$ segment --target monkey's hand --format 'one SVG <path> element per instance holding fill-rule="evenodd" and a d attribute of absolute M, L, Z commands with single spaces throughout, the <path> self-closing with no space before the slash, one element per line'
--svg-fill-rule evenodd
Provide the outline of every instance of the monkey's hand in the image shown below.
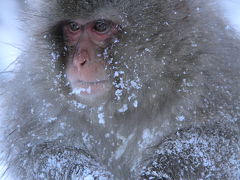
<path fill-rule="evenodd" d="M 155 154 L 149 162 L 147 166 L 144 167 L 141 173 L 141 179 L 160 179 L 164 180 L 183 179 L 190 179 L 188 180 L 197 179 L 239 179 L 240 173 L 239 169 L 240 167 L 240 143 L 238 133 L 234 132 L 230 129 L 225 129 L 218 126 L 212 127 L 192 128 L 179 131 L 175 134 L 167 138 L 158 146 Z"/>
<path fill-rule="evenodd" d="M 112 179 L 112 175 L 101 165 L 92 157 L 86 152 L 80 149 L 69 147 L 60 146 L 59 144 L 49 143 L 45 143 L 36 146 L 30 149 L 27 153 L 23 153 L 22 157 L 17 161 L 23 165 L 21 166 L 17 166 L 23 169 L 19 169 L 23 175 L 22 179 L 46 180 L 78 180 L 86 178 L 97 179 L 101 178 L 102 180 L 107 179 Z"/>

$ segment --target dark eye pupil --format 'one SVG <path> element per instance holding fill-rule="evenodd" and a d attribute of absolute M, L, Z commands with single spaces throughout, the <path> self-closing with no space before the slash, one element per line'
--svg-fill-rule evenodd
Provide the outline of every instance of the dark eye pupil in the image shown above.
<path fill-rule="evenodd" d="M 72 31 L 76 31 L 80 29 L 80 26 L 75 22 L 71 22 L 70 24 L 70 28 Z"/>
<path fill-rule="evenodd" d="M 110 27 L 110 23 L 106 20 L 97 20 L 95 23 L 94 28 L 96 31 L 101 32 L 107 31 Z"/>

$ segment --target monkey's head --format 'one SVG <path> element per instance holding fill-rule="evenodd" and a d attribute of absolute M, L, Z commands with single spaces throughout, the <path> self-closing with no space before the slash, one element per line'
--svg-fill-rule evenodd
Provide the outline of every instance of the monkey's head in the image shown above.
<path fill-rule="evenodd" d="M 100 8 L 94 11 L 90 16 L 86 17 L 84 16 L 64 17 L 53 27 L 53 31 L 50 31 L 51 37 L 56 39 L 49 41 L 57 46 L 56 50 L 59 52 L 58 62 L 62 63 L 61 70 L 65 76 L 64 77 L 69 90 L 68 93 L 74 98 L 78 99 L 81 103 L 95 106 L 107 102 L 117 102 L 121 107 L 124 101 L 131 102 L 134 107 L 137 107 L 138 102 L 136 101 L 137 93 L 132 91 L 138 91 L 141 86 L 139 76 L 143 69 L 142 59 L 147 57 L 144 55 L 139 55 L 139 52 L 146 51 L 142 48 L 143 42 L 139 43 L 142 46 L 136 46 L 136 42 L 135 37 L 137 34 L 134 29 L 127 25 L 129 21 L 113 7 L 108 9 Z M 137 66 L 136 59 L 141 65 Z"/>
<path fill-rule="evenodd" d="M 174 32 L 176 21 L 171 22 L 171 26 L 164 24 L 166 16 L 157 15 L 157 11 L 152 12 L 152 6 L 147 6 L 141 11 L 141 15 L 137 12 L 131 11 L 131 6 L 125 1 L 103 3 L 102 5 L 91 3 L 88 8 L 88 2 L 78 2 L 71 6 L 59 3 L 61 12 L 57 12 L 58 18 L 48 18 L 50 26 L 55 30 L 50 31 L 52 39 L 49 41 L 57 46 L 56 50 L 59 54 L 58 62 L 62 63 L 61 71 L 64 76 L 64 85 L 68 90 L 67 94 L 81 103 L 92 106 L 98 105 L 104 103 L 114 108 L 114 111 L 126 112 L 130 107 L 138 108 L 142 105 L 148 107 L 153 106 L 155 101 L 161 106 L 155 106 L 157 108 L 167 107 L 162 103 L 169 103 L 176 95 L 176 83 L 173 81 L 180 79 L 179 75 L 183 68 L 185 59 L 179 60 L 171 53 L 173 49 L 176 53 L 179 49 L 174 49 L 175 44 L 171 44 L 169 40 L 171 37 L 183 32 Z M 158 20 L 152 19 L 153 13 L 160 17 Z M 142 3 L 136 3 L 139 9 L 143 6 Z M 172 79 L 173 75 L 178 77 Z M 179 68 L 175 68 L 177 63 Z M 170 7 L 161 7 L 164 9 Z"/>

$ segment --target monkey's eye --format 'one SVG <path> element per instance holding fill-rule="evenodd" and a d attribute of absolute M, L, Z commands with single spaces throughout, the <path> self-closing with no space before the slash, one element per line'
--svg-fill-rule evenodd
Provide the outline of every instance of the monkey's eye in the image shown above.
<path fill-rule="evenodd" d="M 80 29 L 80 25 L 78 23 L 74 22 L 70 22 L 69 24 L 70 30 L 74 32 L 79 30 Z"/>
<path fill-rule="evenodd" d="M 103 33 L 109 32 L 107 31 L 111 29 L 111 22 L 107 20 L 103 19 L 101 19 L 96 21 L 94 26 L 93 29 L 98 32 Z"/>

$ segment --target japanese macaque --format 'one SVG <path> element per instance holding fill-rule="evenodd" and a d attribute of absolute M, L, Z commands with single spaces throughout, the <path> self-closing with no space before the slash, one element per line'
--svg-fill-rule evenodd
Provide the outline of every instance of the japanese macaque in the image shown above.
<path fill-rule="evenodd" d="M 26 49 L 18 59 L 18 65 L 13 73 L 14 77 L 3 82 L 1 86 L 1 131 L 2 135 L 1 146 L 1 154 L 3 165 L 7 167 L 3 176 L 21 180 L 102 179 L 240 179 L 240 144 L 239 139 L 240 109 L 240 41 L 236 33 L 228 27 L 220 16 L 220 11 L 216 3 L 205 0 L 150 0 L 146 1 L 132 0 L 54 0 L 50 1 L 42 0 L 25 7 L 23 16 L 25 21 L 23 27 L 27 34 Z"/>

